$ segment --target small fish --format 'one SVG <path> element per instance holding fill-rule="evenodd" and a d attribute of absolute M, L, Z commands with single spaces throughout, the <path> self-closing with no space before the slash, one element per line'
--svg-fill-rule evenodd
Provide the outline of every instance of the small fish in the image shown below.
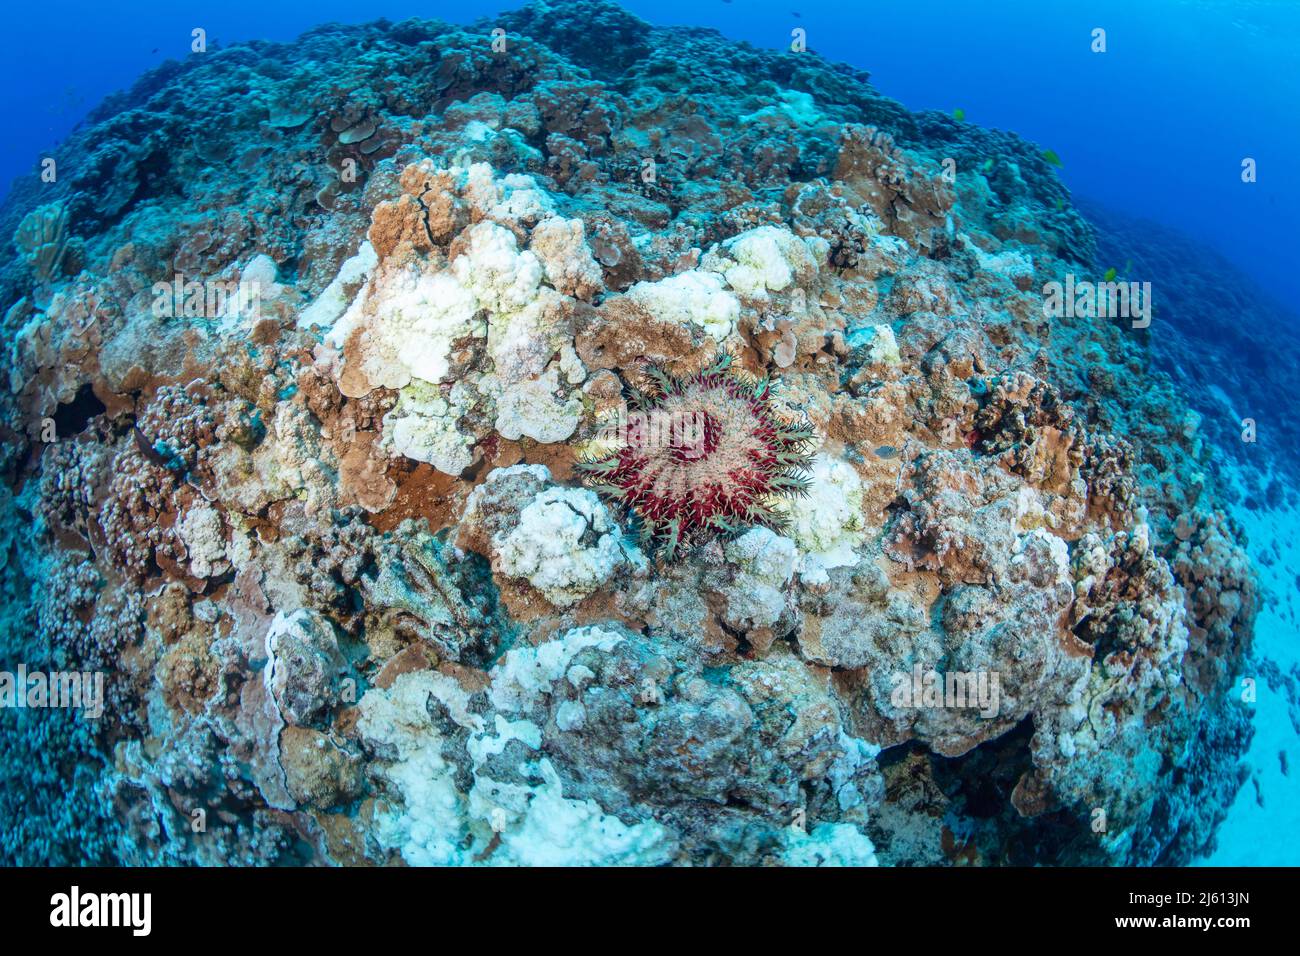
<path fill-rule="evenodd" d="M 953 118 L 959 122 L 965 121 L 965 112 L 963 108 L 958 108 L 953 110 Z"/>
<path fill-rule="evenodd" d="M 164 454 L 163 450 L 158 447 L 159 443 L 150 443 L 138 426 L 133 426 L 134 437 L 137 448 L 145 458 L 154 464 L 162 468 L 173 471 L 177 470 L 177 460 L 174 455 Z"/>
<path fill-rule="evenodd" d="M 1048 149 L 1042 152 L 1043 159 L 1051 165 L 1062 168 L 1064 164 L 1058 154 L 1054 150 Z"/>
<path fill-rule="evenodd" d="M 1104 272 L 1104 278 L 1106 282 L 1111 282 L 1117 277 L 1117 268 L 1111 267 Z"/>
<path fill-rule="evenodd" d="M 994 167 L 995 163 L 994 159 L 990 158 L 984 162 L 982 168 L 983 172 L 987 173 L 992 171 Z"/>
<path fill-rule="evenodd" d="M 894 446 L 881 446 L 875 449 L 875 453 L 879 458 L 886 459 L 891 459 L 897 457 L 898 451 Z"/>

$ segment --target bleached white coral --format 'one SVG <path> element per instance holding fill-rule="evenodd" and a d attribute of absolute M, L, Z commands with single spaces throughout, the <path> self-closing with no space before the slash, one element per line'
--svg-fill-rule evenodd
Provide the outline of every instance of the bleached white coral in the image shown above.
<path fill-rule="evenodd" d="M 811 275 L 816 269 L 816 261 L 804 242 L 787 229 L 774 226 L 760 226 L 737 235 L 723 243 L 723 248 L 734 262 L 725 268 L 726 281 L 736 290 L 747 298 L 765 299 L 769 291 L 782 291 L 795 283 L 797 277 Z"/>
<path fill-rule="evenodd" d="M 439 383 L 449 374 L 451 345 L 457 340 L 483 329 L 474 322 L 480 306 L 473 292 L 446 270 L 428 274 L 415 265 L 377 273 L 327 335 L 327 343 L 345 354 L 345 363 L 357 362 L 360 382 L 345 374 L 340 377 L 340 390 L 356 398 L 378 387 L 402 389 L 415 377 L 430 383 Z"/>
<path fill-rule="evenodd" d="M 461 236 L 469 241 L 466 251 L 452 262 L 452 271 L 461 284 L 472 292 L 482 306 L 498 313 L 508 313 L 521 309 L 535 298 L 543 277 L 543 269 L 540 261 L 532 251 L 520 251 L 514 234 L 496 222 L 484 221 L 471 226 Z"/>
<path fill-rule="evenodd" d="M 219 565 L 224 565 L 226 554 L 226 537 L 221 515 L 215 508 L 207 505 L 197 505 L 186 510 L 176 523 L 176 531 L 188 554 L 190 572 L 197 578 L 203 579 L 213 575 Z"/>
<path fill-rule="evenodd" d="M 538 464 L 519 464 L 502 468 L 495 468 L 488 472 L 484 480 L 474 487 L 467 498 L 460 524 L 464 528 L 482 529 L 499 511 L 513 514 L 521 499 L 531 500 L 531 496 L 545 486 L 551 484 L 551 473 L 546 466 Z"/>
<path fill-rule="evenodd" d="M 598 589 L 626 559 L 621 539 L 622 532 L 605 506 L 594 493 L 586 489 L 551 487 L 540 492 L 520 511 L 518 525 L 496 542 L 499 570 L 508 576 L 525 579 L 556 607 L 569 607 Z"/>
<path fill-rule="evenodd" d="M 552 443 L 562 441 L 572 435 L 578 425 L 582 410 L 582 403 L 576 396 L 562 397 L 557 367 L 553 366 L 543 376 L 509 386 L 498 399 L 497 431 L 505 438 L 515 440 L 525 436 L 543 443 Z"/>
<path fill-rule="evenodd" d="M 320 424 L 303 404 L 287 399 L 276 403 L 274 415 L 269 417 L 266 436 L 252 455 L 252 468 L 257 480 L 244 482 L 230 490 L 249 512 L 257 509 L 255 502 L 263 497 L 288 498 L 297 497 L 305 501 L 308 512 L 314 514 L 328 500 L 330 484 L 329 468 L 322 459 Z"/>
<path fill-rule="evenodd" d="M 717 341 L 723 341 L 734 331 L 739 317 L 740 306 L 736 296 L 726 290 L 722 279 L 715 273 L 699 270 L 691 270 L 653 282 L 638 282 L 626 293 L 630 299 L 643 307 L 656 319 L 683 325 L 696 325 Z"/>
<path fill-rule="evenodd" d="M 536 646 L 515 648 L 506 653 L 489 674 L 492 682 L 490 694 L 492 705 L 503 712 L 512 713 L 527 710 L 559 680 L 568 673 L 572 661 L 582 651 L 592 648 L 607 652 L 623 642 L 623 636 L 616 631 L 598 626 L 571 629 L 560 637 Z"/>
<path fill-rule="evenodd" d="M 531 226 L 554 213 L 554 202 L 532 177 L 524 174 L 511 174 L 498 178 L 489 164 L 479 162 L 464 168 L 453 166 L 451 172 L 464 177 L 463 193 L 472 206 L 484 217 L 499 223 L 519 222 Z"/>
<path fill-rule="evenodd" d="M 468 747 L 474 766 L 474 783 L 468 796 L 468 812 L 481 832 L 485 823 L 496 836 L 497 848 L 478 857 L 489 865 L 536 866 L 651 865 L 667 861 L 675 845 L 668 831 L 653 819 L 629 825 L 606 813 L 595 801 L 564 797 L 561 778 L 548 758 L 518 762 L 511 780 L 496 780 L 489 775 L 498 763 L 508 744 L 518 741 L 526 750 L 539 751 L 542 743 L 541 729 L 527 719 L 510 721 L 497 713 L 492 733 L 471 738 Z"/>
<path fill-rule="evenodd" d="M 849 348 L 865 347 L 866 352 L 866 361 L 870 364 L 897 364 L 902 360 L 892 327 L 888 323 L 864 326 L 851 330 L 846 339 Z"/>
<path fill-rule="evenodd" d="M 564 797 L 560 777 L 548 759 L 542 758 L 536 766 L 543 782 L 533 790 L 522 820 L 502 833 L 503 859 L 493 859 L 494 863 L 527 866 L 581 866 L 656 865 L 666 862 L 675 848 L 668 830 L 652 819 L 626 825 L 615 816 L 605 813 L 594 800 L 579 800 Z"/>
<path fill-rule="evenodd" d="M 572 339 L 565 326 L 564 311 L 564 297 L 544 285 L 525 306 L 514 312 L 493 314 L 489 317 L 488 338 L 488 352 L 492 360 L 495 378 L 504 384 L 541 374 L 557 351 L 563 352 L 566 346 L 571 348 Z"/>
<path fill-rule="evenodd" d="M 783 861 L 787 866 L 810 867 L 857 867 L 878 865 L 873 843 L 852 825 L 843 823 L 820 823 L 807 833 L 792 829 L 783 854 Z"/>
<path fill-rule="evenodd" d="M 529 248 L 543 264 L 547 281 L 560 293 L 587 299 L 604 288 L 603 273 L 593 256 L 585 238 L 585 226 L 580 219 L 566 219 L 554 216 L 541 221 L 531 234 Z"/>
<path fill-rule="evenodd" d="M 361 699 L 357 727 L 365 744 L 388 763 L 380 773 L 398 802 L 380 805 L 375 819 L 378 843 L 398 851 L 409 865 L 543 865 L 566 866 L 663 863 L 675 849 L 669 831 L 651 819 L 629 825 L 604 812 L 595 801 L 566 798 L 559 774 L 547 759 L 523 762 L 517 769 L 527 778 L 540 778 L 540 784 L 502 783 L 485 775 L 489 759 L 502 755 L 512 740 L 533 751 L 540 748 L 540 729 L 528 720 L 508 720 L 498 713 L 490 726 L 469 708 L 469 696 L 450 676 L 426 670 L 399 675 L 388 689 L 373 688 Z M 512 651 L 494 670 L 494 703 L 517 710 L 561 676 L 572 656 L 587 647 L 612 647 L 621 637 L 590 627 L 540 647 Z M 457 787 L 457 766 L 443 753 L 448 741 L 428 709 L 434 700 L 468 735 L 466 746 L 472 765 L 472 783 L 467 794 Z"/>
<path fill-rule="evenodd" d="M 345 313 L 350 303 L 347 290 L 358 285 L 366 280 L 378 264 L 378 257 L 370 241 L 363 241 L 357 253 L 344 261 L 335 277 L 312 303 L 300 313 L 297 325 L 301 328 L 321 327 L 330 328 Z"/>
<path fill-rule="evenodd" d="M 376 814 L 377 837 L 382 845 L 398 850 L 410 865 L 460 865 L 473 861 L 465 846 L 468 831 L 464 798 L 455 784 L 456 766 L 442 755 L 443 736 L 427 710 L 431 698 L 444 702 L 454 719 L 464 727 L 481 731 L 482 720 L 467 711 L 467 697 L 453 679 L 429 670 L 399 675 L 388 690 L 371 689 L 360 699 L 358 729 L 365 742 L 391 763 L 382 773 L 404 804 Z"/>
<path fill-rule="evenodd" d="M 374 251 L 368 244 L 340 270 L 339 276 L 304 315 L 303 324 L 331 321 L 346 286 L 365 274 L 370 276 L 350 306 L 330 327 L 325 343 L 334 351 L 339 389 L 356 398 L 380 387 L 397 390 L 399 400 L 384 422 L 385 448 L 455 475 L 470 465 L 475 437 L 461 422 L 474 402 L 495 402 L 499 432 L 513 441 L 525 436 L 541 442 L 559 442 L 575 432 L 582 404 L 570 389 L 585 377 L 567 326 L 565 296 L 546 284 L 543 260 L 532 250 L 521 250 L 518 236 L 527 234 L 522 224 L 542 216 L 534 244 L 547 258 L 557 283 L 588 295 L 600 285 L 600 271 L 586 250 L 586 260 L 560 261 L 586 247 L 581 223 L 555 217 L 549 198 L 529 176 L 495 177 L 490 166 L 479 163 L 465 169 L 454 165 L 443 174 L 480 217 L 454 240 L 455 258 L 444 268 L 435 257 L 398 266 L 374 265 Z M 479 363 L 456 383 L 462 394 L 440 394 L 434 387 L 451 379 L 454 359 Z M 486 339 L 486 348 L 465 348 L 474 339 Z"/>
<path fill-rule="evenodd" d="M 1016 538 L 1012 560 L 1011 565 L 1024 564 L 1032 560 L 1043 560 L 1037 555 L 1046 554 L 1044 563 L 1049 565 L 1055 582 L 1059 585 L 1070 587 L 1072 582 L 1069 547 L 1063 539 L 1040 527 Z"/>
<path fill-rule="evenodd" d="M 746 127 L 757 124 L 778 125 L 791 124 L 812 126 L 825 119 L 824 115 L 817 111 L 815 99 L 809 93 L 793 90 L 782 90 L 775 102 L 753 113 L 745 115 L 740 118 L 741 125 Z"/>
<path fill-rule="evenodd" d="M 860 738 L 849 735 L 841 729 L 838 733 L 839 754 L 827 770 L 827 776 L 840 809 L 846 811 L 862 804 L 866 798 L 857 784 L 856 779 L 860 770 L 871 763 L 879 755 L 881 748 Z"/>
<path fill-rule="evenodd" d="M 814 460 L 808 495 L 789 502 L 790 535 L 804 553 L 801 571 L 808 578 L 820 580 L 828 569 L 856 564 L 859 557 L 857 550 L 865 540 L 865 518 L 863 512 L 863 484 L 856 471 L 845 461 L 820 453 Z"/>
<path fill-rule="evenodd" d="M 995 253 L 986 252 L 978 243 L 966 239 L 964 246 L 973 252 L 981 271 L 1005 278 L 1014 282 L 1031 280 L 1034 273 L 1034 264 L 1031 256 L 1023 250 L 1008 246 Z"/>
<path fill-rule="evenodd" d="M 405 457 L 430 464 L 438 470 L 450 475 L 458 475 L 472 463 L 473 436 L 462 432 L 456 425 L 464 410 L 464 384 L 459 382 L 446 394 L 438 387 L 416 380 L 399 392 L 397 405 L 386 415 L 383 424 L 383 435 L 385 446 Z"/>

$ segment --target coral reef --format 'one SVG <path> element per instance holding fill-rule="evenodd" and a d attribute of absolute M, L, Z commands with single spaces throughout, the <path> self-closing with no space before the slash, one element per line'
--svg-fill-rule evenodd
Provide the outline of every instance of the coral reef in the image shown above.
<path fill-rule="evenodd" d="M 1095 261 L 1099 272 L 1113 267 L 1121 279 L 1149 281 L 1157 296 L 1156 315 L 1161 334 L 1148 336 L 1150 353 L 1157 368 L 1166 373 L 1186 396 L 1192 410 L 1178 426 L 1211 443 L 1224 454 L 1211 459 L 1210 466 L 1219 476 L 1225 498 L 1240 501 L 1253 511 L 1295 505 L 1300 466 L 1300 430 L 1291 416 L 1270 414 L 1278 397 L 1291 389 L 1291 371 L 1272 357 L 1300 349 L 1293 310 L 1273 300 L 1218 252 L 1158 223 L 1134 219 L 1094 201 L 1081 206 L 1096 226 L 1098 239 Z M 1258 441 L 1267 442 L 1272 454 L 1260 455 Z M 1219 355 L 1232 356 L 1231 363 L 1214 360 Z M 1245 418 L 1254 426 L 1247 433 Z M 1185 268 L 1192 261 L 1198 268 Z"/>
<path fill-rule="evenodd" d="M 103 674 L 103 712 L 0 708 L 0 855 L 6 862 L 167 864 L 750 865 L 1180 864 L 1206 852 L 1238 785 L 1251 725 L 1233 690 L 1249 654 L 1258 597 L 1241 530 L 1224 516 L 1225 491 L 1183 396 L 1126 323 L 1043 313 L 1042 285 L 1093 268 L 1095 235 L 1033 143 L 883 99 L 860 73 L 806 52 L 755 51 L 709 31 L 654 28 L 604 0 L 537 3 L 467 27 L 422 20 L 317 28 L 293 43 L 236 45 L 165 65 L 101 107 L 57 152 L 64 178 L 20 181 L 0 212 L 0 236 L 15 236 L 0 275 L 6 361 L 0 387 L 0 664 Z M 610 426 L 629 419 L 629 405 L 665 439 L 649 448 Z"/>

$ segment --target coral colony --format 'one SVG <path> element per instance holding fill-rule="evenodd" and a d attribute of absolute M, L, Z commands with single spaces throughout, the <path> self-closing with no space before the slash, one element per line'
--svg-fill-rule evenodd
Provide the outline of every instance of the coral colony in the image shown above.
<path fill-rule="evenodd" d="M 57 181 L 22 180 L 0 214 L 14 250 L 0 273 L 7 355 L 0 389 L 1 661 L 31 674 L 104 675 L 94 720 L 75 707 L 0 707 L 2 759 L 25 770 L 0 780 L 0 853 L 7 862 L 169 864 L 725 865 L 1180 864 L 1204 854 L 1237 789 L 1251 725 L 1233 687 L 1252 642 L 1256 581 L 1183 393 L 1148 362 L 1130 321 L 1042 307 L 1045 283 L 1098 282 L 1095 236 L 1040 148 L 1014 135 L 903 107 L 811 51 L 743 49 L 711 31 L 656 29 L 604 0 L 534 4 L 469 27 L 424 20 L 316 28 L 293 43 L 233 45 L 162 67 L 101 107 L 55 153 Z"/>

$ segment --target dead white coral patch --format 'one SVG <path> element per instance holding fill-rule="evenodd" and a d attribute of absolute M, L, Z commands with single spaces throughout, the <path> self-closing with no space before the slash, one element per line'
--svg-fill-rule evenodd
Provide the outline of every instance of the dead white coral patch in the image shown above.
<path fill-rule="evenodd" d="M 785 609 L 789 587 L 795 571 L 798 554 L 794 542 L 764 527 L 755 527 L 726 545 L 725 553 L 728 560 L 736 565 L 736 577 L 724 593 L 727 600 L 726 618 L 729 625 L 744 630 L 773 625 Z"/>
<path fill-rule="evenodd" d="M 492 684 L 490 695 L 493 706 L 506 713 L 528 712 L 544 696 L 549 694 L 554 684 L 569 673 L 572 661 L 579 653 L 591 648 L 607 653 L 626 640 L 617 630 L 593 625 L 568 631 L 562 636 L 535 646 L 516 648 L 506 653 L 490 673 Z"/>
<path fill-rule="evenodd" d="M 865 539 L 865 518 L 863 508 L 864 484 L 853 467 L 844 460 L 821 453 L 814 460 L 808 494 L 789 503 L 790 535 L 804 553 L 800 569 L 803 576 L 810 581 L 824 581 L 826 570 L 856 564 L 859 559 L 859 550 Z"/>
<path fill-rule="evenodd" d="M 222 573 L 230 567 L 226 557 L 226 536 L 221 514 L 214 508 L 204 503 L 187 509 L 177 522 L 176 531 L 188 554 L 190 573 L 201 579 Z"/>
<path fill-rule="evenodd" d="M 451 371 L 450 353 L 456 340 L 484 331 L 482 322 L 476 322 L 480 307 L 474 293 L 449 271 L 427 273 L 417 264 L 377 272 L 326 337 L 327 344 L 341 352 L 343 366 L 338 374 L 340 391 L 351 397 L 360 397 L 379 387 L 401 389 L 417 378 L 430 383 L 441 383 Z"/>
<path fill-rule="evenodd" d="M 789 229 L 773 226 L 760 226 L 728 239 L 722 246 L 722 270 L 729 285 L 747 299 L 765 300 L 770 292 L 781 292 L 792 286 L 807 284 L 817 272 L 817 260 L 806 242 L 793 234 Z"/>
<path fill-rule="evenodd" d="M 473 444 L 485 435 L 483 426 L 466 426 L 466 413 L 481 406 L 505 438 L 555 442 L 568 438 L 578 426 L 582 405 L 572 388 L 586 377 L 573 347 L 569 292 L 588 296 L 602 288 L 601 274 L 586 245 L 582 222 L 555 217 L 549 196 L 528 176 L 497 177 L 486 163 L 435 171 L 426 163 L 415 166 L 428 180 L 436 173 L 443 190 L 472 211 L 474 223 L 447 237 L 446 258 L 440 253 L 375 263 L 368 244 L 349 262 L 303 318 L 312 324 L 325 324 L 339 308 L 339 300 L 349 283 L 368 276 L 355 299 L 330 327 L 324 343 L 342 394 L 358 398 L 380 387 L 398 391 L 398 400 L 384 422 L 384 448 L 456 476 L 471 464 Z M 521 248 L 532 229 L 531 248 Z"/>
<path fill-rule="evenodd" d="M 420 381 L 414 381 L 399 392 L 397 405 L 386 415 L 383 424 L 384 446 L 405 457 L 430 464 L 440 472 L 457 476 L 472 464 L 474 436 L 461 430 L 458 423 L 472 401 L 468 387 L 459 381 L 448 392 Z"/>
<path fill-rule="evenodd" d="M 722 279 L 715 273 L 699 270 L 692 270 L 657 281 L 636 283 L 627 294 L 628 298 L 642 307 L 656 319 L 681 325 L 698 327 L 715 340 L 721 342 L 734 333 L 740 314 L 740 303 L 734 294 L 727 290 Z"/>
<path fill-rule="evenodd" d="M 508 576 L 525 579 L 556 607 L 569 607 L 600 588 L 626 560 L 621 530 L 601 501 L 588 489 L 548 488 L 538 494 L 521 509 L 517 526 L 496 542 L 499 569 Z"/>
<path fill-rule="evenodd" d="M 585 228 L 582 220 L 551 217 L 544 220 L 532 231 L 529 248 L 543 264 L 547 280 L 560 293 L 587 300 L 604 289 L 603 272 L 593 257 L 585 238 Z"/>
<path fill-rule="evenodd" d="M 558 368 L 553 366 L 543 376 L 511 386 L 498 399 L 497 431 L 504 437 L 511 440 L 527 437 L 543 443 L 552 443 L 565 440 L 576 431 L 582 412 L 581 400 L 561 388 Z"/>

